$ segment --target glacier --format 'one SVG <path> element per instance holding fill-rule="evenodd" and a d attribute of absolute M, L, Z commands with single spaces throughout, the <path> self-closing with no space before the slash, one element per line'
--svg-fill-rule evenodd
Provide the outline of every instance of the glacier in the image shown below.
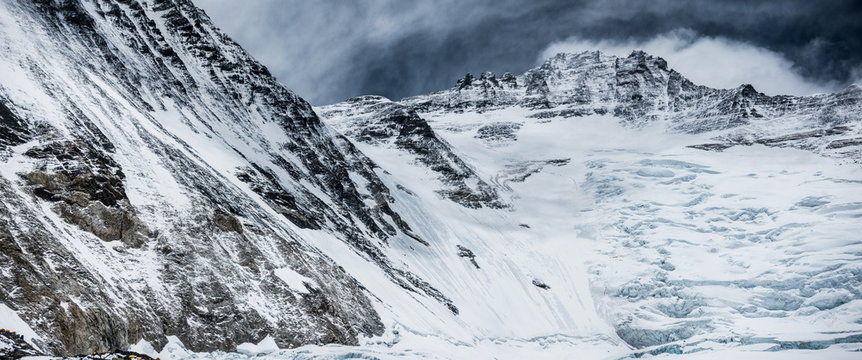
<path fill-rule="evenodd" d="M 44 0 L 29 2 L 0 0 L 0 264 L 0 328 L 22 334 L 22 340 L 0 331 L 0 352 L 16 346 L 34 349 L 24 355 L 65 356 L 119 348 L 166 359 L 475 359 L 766 358 L 857 358 L 862 346 L 862 156 L 862 90 L 854 85 L 838 93 L 807 96 L 768 96 L 745 84 L 733 89 L 713 89 L 690 82 L 660 58 L 637 50 L 625 58 L 594 52 L 560 54 L 521 75 L 468 74 L 449 89 L 395 101 L 371 94 L 316 108 L 282 85 L 187 0 Z"/>

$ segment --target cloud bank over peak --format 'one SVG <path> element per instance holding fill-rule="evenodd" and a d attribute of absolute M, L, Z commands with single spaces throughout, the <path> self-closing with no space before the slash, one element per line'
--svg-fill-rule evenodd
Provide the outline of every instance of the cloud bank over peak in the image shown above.
<path fill-rule="evenodd" d="M 568 49 L 596 48 L 628 54 L 635 47 L 666 58 L 677 71 L 697 82 L 716 87 L 734 87 L 746 82 L 767 93 L 807 94 L 843 88 L 862 77 L 862 2 L 856 0 L 809 1 L 805 0 L 762 1 L 736 0 L 661 0 L 645 1 L 605 0 L 375 0 L 353 1 L 329 0 L 260 0 L 239 2 L 234 0 L 194 0 L 217 24 L 272 71 L 279 80 L 312 103 L 322 105 L 365 94 L 374 94 L 396 99 L 447 88 L 467 72 L 521 73 L 536 65 L 537 55 Z"/>
<path fill-rule="evenodd" d="M 688 29 L 681 29 L 658 35 L 643 42 L 631 39 L 621 40 L 592 40 L 575 37 L 551 43 L 536 59 L 540 63 L 558 53 L 575 53 L 591 50 L 599 50 L 608 54 L 619 56 L 626 56 L 634 50 L 642 50 L 652 55 L 661 57 L 668 61 L 668 65 L 695 83 L 716 88 L 732 88 L 745 84 L 751 84 L 758 90 L 769 95 L 808 95 L 834 91 L 842 86 L 834 83 L 816 83 L 801 76 L 793 62 L 778 53 L 751 44 L 722 37 L 699 36 L 696 32 Z"/>

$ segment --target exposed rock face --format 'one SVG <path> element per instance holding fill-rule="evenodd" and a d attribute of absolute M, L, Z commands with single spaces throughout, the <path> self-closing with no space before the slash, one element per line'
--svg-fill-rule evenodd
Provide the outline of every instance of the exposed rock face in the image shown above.
<path fill-rule="evenodd" d="M 477 79 L 471 74 L 466 74 L 464 78 L 458 80 L 454 88 L 429 95 L 405 99 L 401 102 L 409 104 L 418 111 L 425 112 L 443 109 L 458 111 L 462 111 L 466 109 L 487 109 L 510 105 L 517 104 L 524 89 L 518 85 L 518 81 L 511 73 L 506 73 L 503 79 L 498 80 L 493 73 L 485 72 Z"/>
<path fill-rule="evenodd" d="M 6 147 L 21 144 L 29 137 L 30 132 L 25 123 L 12 113 L 2 99 L 0 99 L 0 130 L 0 151 L 4 151 Z"/>
<path fill-rule="evenodd" d="M 462 205 L 473 208 L 485 207 L 498 208 L 507 206 L 498 197 L 497 190 L 486 183 L 452 150 L 450 145 L 436 135 L 427 122 L 412 109 L 379 96 L 365 96 L 351 99 L 341 104 L 319 108 L 321 116 L 328 119 L 333 127 L 354 141 L 380 145 L 390 145 L 407 152 L 416 157 L 417 162 L 437 173 L 439 179 L 444 187 L 437 192 Z M 470 75 L 461 80 L 459 86 L 466 88 L 492 86 L 499 86 L 491 74 L 484 74 L 479 85 Z"/>
<path fill-rule="evenodd" d="M 476 269 L 480 269 L 480 267 L 475 259 L 476 255 L 469 249 L 461 245 L 457 245 L 458 252 L 458 256 L 464 258 L 468 259 L 471 263 Z"/>
<path fill-rule="evenodd" d="M 513 141 L 517 139 L 517 131 L 521 128 L 521 123 L 509 122 L 505 122 L 501 123 L 494 123 L 485 125 L 479 128 L 475 136 L 477 138 L 485 140 L 491 143 L 496 143 L 504 141 Z"/>
<path fill-rule="evenodd" d="M 83 142 L 55 142 L 31 148 L 24 153 L 25 156 L 36 160 L 35 169 L 29 173 L 21 174 L 29 188 L 36 197 L 56 204 L 52 208 L 62 219 L 92 234 L 105 241 L 119 240 L 132 247 L 139 247 L 146 241 L 147 231 L 142 225 L 128 200 L 123 183 L 125 177 L 118 164 L 105 154 Z"/>
<path fill-rule="evenodd" d="M 533 285 L 541 289 L 546 290 L 550 290 L 550 286 L 544 283 L 542 280 L 538 279 L 533 279 L 531 282 Z"/>
<path fill-rule="evenodd" d="M 213 222 L 220 230 L 225 231 L 230 231 L 234 232 L 238 234 L 243 234 L 243 229 L 242 224 L 234 215 L 227 214 L 220 212 L 216 212 L 213 218 Z"/>

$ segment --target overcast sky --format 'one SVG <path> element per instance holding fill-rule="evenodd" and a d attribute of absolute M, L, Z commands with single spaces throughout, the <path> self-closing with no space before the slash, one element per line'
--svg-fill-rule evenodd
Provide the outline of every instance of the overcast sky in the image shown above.
<path fill-rule="evenodd" d="M 395 99 L 447 88 L 467 72 L 523 73 L 556 52 L 599 49 L 623 56 L 636 48 L 666 58 L 670 65 L 697 83 L 717 87 L 732 87 L 748 82 L 767 94 L 807 94 L 837 90 L 862 79 L 862 0 L 707 1 L 529 0 L 194 0 L 217 24 L 274 73 L 280 81 L 317 106 L 364 94 L 379 94 Z"/>

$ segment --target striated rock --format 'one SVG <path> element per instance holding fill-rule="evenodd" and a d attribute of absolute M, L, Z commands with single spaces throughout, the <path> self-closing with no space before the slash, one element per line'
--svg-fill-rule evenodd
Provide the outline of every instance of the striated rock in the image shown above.
<path fill-rule="evenodd" d="M 231 231 L 239 234 L 243 234 L 243 230 L 242 223 L 235 216 L 217 211 L 213 218 L 213 222 L 220 230 L 225 231 Z"/>
<path fill-rule="evenodd" d="M 473 265 L 476 269 L 480 269 L 480 267 L 476 261 L 476 259 L 475 261 L 476 256 L 471 250 L 461 245 L 457 245 L 458 253 L 456 254 L 460 257 L 467 258 Z"/>

